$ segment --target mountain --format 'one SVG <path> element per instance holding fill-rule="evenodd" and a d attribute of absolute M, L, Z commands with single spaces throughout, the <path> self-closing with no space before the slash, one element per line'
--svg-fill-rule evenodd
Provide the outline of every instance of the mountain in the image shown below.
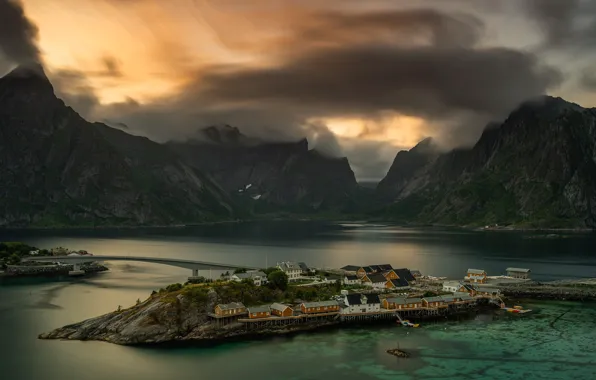
<path fill-rule="evenodd" d="M 474 147 L 467 149 L 458 149 L 445 153 L 421 151 L 418 146 L 410 151 L 398 153 L 389 173 L 376 189 L 379 196 L 391 197 L 393 203 L 383 211 L 383 216 L 394 220 L 427 223 L 465 225 L 483 225 L 492 224 L 537 227 L 596 227 L 596 110 L 583 108 L 559 98 L 545 97 L 521 104 L 502 124 L 487 127 Z"/>
<path fill-rule="evenodd" d="M 142 137 L 133 136 L 104 124 L 87 122 L 55 95 L 51 84 L 40 67 L 26 67 L 20 66 L 0 80 L 0 177 L 2 181 L 0 188 L 0 226 L 85 226 L 108 225 L 166 225 L 233 218 L 235 211 L 231 199 L 221 188 L 199 170 L 186 164 L 166 147 Z"/>
<path fill-rule="evenodd" d="M 294 213 L 332 212 L 346 212 L 354 209 L 359 188 L 352 170 L 347 159 L 330 157 L 308 148 L 308 141 L 304 139 L 293 142 L 266 142 L 245 136 L 236 128 L 228 126 L 214 126 L 199 131 L 200 137 L 183 142 L 169 142 L 168 146 L 175 152 L 185 158 L 186 162 L 200 170 L 210 174 L 227 192 L 248 202 L 256 213 L 264 213 L 282 211 Z"/>

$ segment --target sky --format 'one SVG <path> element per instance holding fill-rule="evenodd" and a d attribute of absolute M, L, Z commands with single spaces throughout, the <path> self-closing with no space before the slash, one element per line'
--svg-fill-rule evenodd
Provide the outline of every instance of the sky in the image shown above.
<path fill-rule="evenodd" d="M 58 95 L 89 121 L 100 121 L 133 134 L 146 136 L 156 141 L 182 140 L 198 136 L 197 130 L 212 125 L 233 125 L 247 135 L 273 141 L 289 141 L 307 137 L 310 146 L 333 156 L 347 156 L 359 180 L 378 180 L 383 177 L 398 150 L 409 149 L 425 137 L 432 137 L 445 149 L 473 144 L 490 121 L 502 121 L 519 103 L 545 94 L 559 96 L 589 108 L 596 104 L 596 2 L 587 0 L 138 0 L 0 0 L 0 76 L 20 63 L 41 62 Z"/>

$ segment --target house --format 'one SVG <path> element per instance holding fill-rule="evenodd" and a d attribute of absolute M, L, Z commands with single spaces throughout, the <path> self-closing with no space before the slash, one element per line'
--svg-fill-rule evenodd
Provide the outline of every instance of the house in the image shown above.
<path fill-rule="evenodd" d="M 345 275 L 343 280 L 343 284 L 346 285 L 359 285 L 361 284 L 361 280 L 355 275 Z"/>
<path fill-rule="evenodd" d="M 367 266 L 363 267 L 360 267 L 357 271 L 357 276 L 361 278 L 362 278 L 368 274 L 370 274 L 374 273 L 374 271 L 371 267 Z"/>
<path fill-rule="evenodd" d="M 364 285 L 372 287 L 378 289 L 384 289 L 387 281 L 385 277 L 380 273 L 371 273 L 373 274 L 368 274 L 363 277 L 362 280 Z"/>
<path fill-rule="evenodd" d="M 409 271 L 412 273 L 411 274 L 418 280 L 418 279 L 423 276 L 422 275 L 420 271 L 418 270 L 413 269 Z"/>
<path fill-rule="evenodd" d="M 386 309 L 393 309 L 397 310 L 410 309 L 414 309 L 422 307 L 422 299 L 418 298 L 392 297 L 394 298 L 387 298 L 383 300 L 383 307 Z"/>
<path fill-rule="evenodd" d="M 339 305 L 337 301 L 321 301 L 319 302 L 310 302 L 302 303 L 300 306 L 302 313 L 307 314 L 328 313 L 333 312 L 339 312 Z"/>
<path fill-rule="evenodd" d="M 471 303 L 476 301 L 474 297 L 470 296 L 470 294 L 466 292 L 454 292 L 452 296 L 460 300 L 461 302 L 466 303 Z"/>
<path fill-rule="evenodd" d="M 458 281 L 447 281 L 443 283 L 443 288 L 441 289 L 445 292 L 452 292 L 450 293 L 461 291 L 462 287 L 462 284 Z"/>
<path fill-rule="evenodd" d="M 296 263 L 292 262 L 280 262 L 282 263 L 277 263 L 277 268 L 278 268 L 284 272 L 288 277 L 288 281 L 298 281 L 301 276 L 302 272 L 302 268 Z"/>
<path fill-rule="evenodd" d="M 386 272 L 394 269 L 393 268 L 390 264 L 382 264 L 380 265 L 371 265 L 367 266 L 359 267 L 356 272 L 359 277 L 362 277 L 368 274 Z"/>
<path fill-rule="evenodd" d="M 259 286 L 263 285 L 267 283 L 267 276 L 264 272 L 260 271 L 248 271 L 244 273 L 235 273 L 229 278 L 233 281 L 240 282 L 243 280 L 248 279 L 252 280 L 255 285 Z"/>
<path fill-rule="evenodd" d="M 378 294 L 362 294 L 358 293 L 354 294 L 349 294 L 344 296 L 344 303 L 346 306 L 341 312 L 350 314 L 355 313 L 361 313 L 376 312 L 380 311 L 381 307 L 381 302 L 379 298 Z"/>
<path fill-rule="evenodd" d="M 392 279 L 387 281 L 385 285 L 385 288 L 390 289 L 403 289 L 401 290 L 409 289 L 410 287 L 408 283 L 405 279 L 399 278 L 397 279 Z"/>
<path fill-rule="evenodd" d="M 484 270 L 476 269 L 468 269 L 467 272 L 465 279 L 468 280 L 473 283 L 485 283 L 487 278 L 487 274 Z"/>
<path fill-rule="evenodd" d="M 528 279 L 530 274 L 530 269 L 520 268 L 507 268 L 506 271 L 508 276 L 516 278 L 524 279 Z"/>
<path fill-rule="evenodd" d="M 265 306 L 261 306 L 251 307 L 248 308 L 248 313 L 249 319 L 266 318 L 270 317 L 271 315 L 270 307 L 266 305 Z"/>
<path fill-rule="evenodd" d="M 424 307 L 429 307 L 433 308 L 442 307 L 446 307 L 447 305 L 444 300 L 441 296 L 437 296 L 433 297 L 426 297 L 422 298 L 422 302 Z"/>
<path fill-rule="evenodd" d="M 241 315 L 246 313 L 246 307 L 242 303 L 238 302 L 233 302 L 226 304 L 220 304 L 216 305 L 214 311 L 217 316 L 230 316 Z"/>
<path fill-rule="evenodd" d="M 38 250 L 33 250 L 29 252 L 29 255 L 39 255 L 40 251 Z"/>
<path fill-rule="evenodd" d="M 407 268 L 399 268 L 401 269 L 396 269 L 394 270 L 398 277 L 406 280 L 410 285 L 414 285 L 416 283 L 416 279 L 412 274 Z"/>
<path fill-rule="evenodd" d="M 465 283 L 463 283 L 462 282 L 461 287 L 457 292 L 465 292 L 472 296 L 476 295 L 476 287 L 473 286 L 473 285 Z"/>
<path fill-rule="evenodd" d="M 274 303 L 270 306 L 271 314 L 280 317 L 288 317 L 293 316 L 293 309 L 286 305 L 278 303 Z"/>
<path fill-rule="evenodd" d="M 315 270 L 307 266 L 306 263 L 302 262 L 299 262 L 298 265 L 301 269 L 301 274 L 305 276 L 311 275 L 315 273 Z"/>
<path fill-rule="evenodd" d="M 381 272 L 383 275 L 387 280 L 398 279 L 399 277 L 392 268 L 391 270 Z"/>
<path fill-rule="evenodd" d="M 381 302 L 378 294 L 366 294 L 368 295 L 364 295 L 364 305 L 366 305 L 367 312 L 376 312 L 380 311 L 381 307 Z"/>

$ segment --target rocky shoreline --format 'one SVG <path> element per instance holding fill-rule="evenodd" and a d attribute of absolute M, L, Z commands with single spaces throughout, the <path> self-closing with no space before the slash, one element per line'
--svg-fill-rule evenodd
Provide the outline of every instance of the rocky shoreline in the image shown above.
<path fill-rule="evenodd" d="M 72 264 L 68 265 L 9 265 L 7 268 L 0 276 L 5 277 L 19 277 L 42 276 L 54 276 L 67 275 L 74 269 Z M 85 274 L 98 273 L 110 270 L 105 266 L 95 263 L 89 264 L 82 264 L 80 269 L 85 271 Z"/>
<path fill-rule="evenodd" d="M 553 282 L 541 283 L 535 281 L 517 284 L 503 285 L 499 286 L 503 296 L 508 298 L 546 300 L 573 301 L 596 301 L 596 279 L 588 279 L 584 280 L 558 281 Z"/>

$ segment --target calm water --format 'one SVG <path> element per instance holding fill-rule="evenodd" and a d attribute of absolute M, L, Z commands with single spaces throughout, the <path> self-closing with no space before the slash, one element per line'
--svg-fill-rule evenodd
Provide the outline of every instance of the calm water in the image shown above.
<path fill-rule="evenodd" d="M 527 304 L 539 311 L 531 317 L 494 319 L 491 315 L 479 316 L 476 320 L 424 325 L 419 329 L 388 327 L 358 328 L 252 342 L 227 344 L 211 348 L 146 349 L 124 347 L 98 342 L 37 341 L 37 333 L 133 304 L 137 298 L 145 299 L 152 290 L 174 282 L 183 282 L 190 273 L 180 268 L 132 262 L 110 265 L 111 271 L 91 278 L 76 280 L 21 279 L 0 282 L 0 374 L 7 379 L 205 379 L 259 378 L 316 379 L 431 379 L 435 378 L 504 379 L 593 379 L 596 372 L 596 307 L 590 304 L 566 303 Z M 271 264 L 278 260 L 300 260 L 316 266 L 338 266 L 379 262 L 419 269 L 425 273 L 460 278 L 468 267 L 484 268 L 491 274 L 501 274 L 507 266 L 530 267 L 535 278 L 552 279 L 563 277 L 596 277 L 596 240 L 593 235 L 577 235 L 563 239 L 530 239 L 519 233 L 473 233 L 457 231 L 408 230 L 381 226 L 334 225 L 284 222 L 230 225 L 174 230 L 76 231 L 2 232 L 0 240 L 19 240 L 44 248 L 59 246 L 88 250 L 93 253 L 171 257 L 255 265 Z M 415 354 L 413 359 L 400 361 L 383 352 L 397 344 Z"/>

